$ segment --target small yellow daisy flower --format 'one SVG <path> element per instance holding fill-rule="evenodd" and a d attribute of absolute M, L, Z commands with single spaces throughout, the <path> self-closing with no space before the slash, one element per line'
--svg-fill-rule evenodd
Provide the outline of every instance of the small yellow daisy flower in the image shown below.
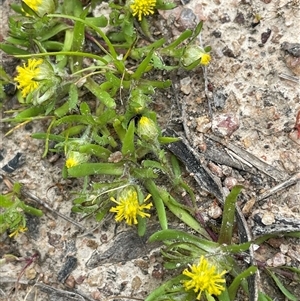
<path fill-rule="evenodd" d="M 27 227 L 21 226 L 19 226 L 16 230 L 9 234 L 9 236 L 10 238 L 15 237 L 19 235 L 19 233 L 22 233 L 28 230 Z"/>
<path fill-rule="evenodd" d="M 142 218 L 149 217 L 151 215 L 142 211 L 146 209 L 150 209 L 153 206 L 152 203 L 144 204 L 140 205 L 138 199 L 137 191 L 131 187 L 127 187 L 118 196 L 117 201 L 113 196 L 110 200 L 117 204 L 117 206 L 110 209 L 110 212 L 116 213 L 115 221 L 119 222 L 125 219 L 125 222 L 129 225 L 138 224 L 137 216 L 141 216 Z M 143 204 L 152 196 L 150 194 L 144 199 Z"/>
<path fill-rule="evenodd" d="M 133 13 L 132 15 L 134 16 L 138 15 L 138 20 L 140 21 L 142 20 L 142 16 L 147 16 L 150 14 L 154 14 L 154 9 L 156 5 L 156 0 L 134 0 L 133 4 L 129 6 L 132 9 Z"/>
<path fill-rule="evenodd" d="M 223 276 L 226 272 L 226 271 L 219 273 L 216 272 L 216 266 L 211 265 L 202 255 L 198 264 L 198 265 L 193 264 L 190 268 L 190 272 L 187 268 L 183 271 L 183 275 L 185 275 L 191 278 L 190 280 L 183 280 L 183 285 L 187 291 L 193 289 L 195 293 L 198 293 L 197 300 L 200 300 L 202 291 L 206 291 L 210 295 L 214 295 L 218 296 L 225 290 L 224 283 L 226 282 Z"/>
<path fill-rule="evenodd" d="M 24 98 L 30 93 L 38 88 L 39 84 L 40 83 L 34 79 L 39 75 L 40 75 L 40 70 L 39 66 L 43 63 L 43 59 L 29 59 L 26 67 L 25 62 L 23 66 L 24 67 L 17 66 L 17 70 L 18 74 L 19 75 L 14 78 L 14 80 L 19 83 L 17 84 L 17 88 L 21 90 L 21 93 Z"/>

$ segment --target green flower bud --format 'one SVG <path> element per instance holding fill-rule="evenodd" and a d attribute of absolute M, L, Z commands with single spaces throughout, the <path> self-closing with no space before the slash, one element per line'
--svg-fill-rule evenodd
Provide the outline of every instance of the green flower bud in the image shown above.
<path fill-rule="evenodd" d="M 208 65 L 211 59 L 211 58 L 210 54 L 205 52 L 201 47 L 194 45 L 189 45 L 185 50 L 184 54 L 182 58 L 182 64 L 186 67 L 192 64 L 198 60 L 200 60 L 199 64 L 204 65 Z"/>
<path fill-rule="evenodd" d="M 67 168 L 70 168 L 79 165 L 79 164 L 87 162 L 89 158 L 89 156 L 85 154 L 75 151 L 69 151 L 68 156 L 67 154 L 67 159 L 65 164 Z"/>
<path fill-rule="evenodd" d="M 137 89 L 131 92 L 130 105 L 129 103 L 130 110 L 136 114 L 140 114 L 143 112 L 146 107 L 148 102 L 150 102 L 150 100 L 148 96 L 144 94 L 141 90 Z"/>
<path fill-rule="evenodd" d="M 157 139 L 159 133 L 156 125 L 154 121 L 147 117 L 143 116 L 141 118 L 138 123 L 137 129 L 137 133 L 140 137 L 146 141 L 152 141 Z"/>

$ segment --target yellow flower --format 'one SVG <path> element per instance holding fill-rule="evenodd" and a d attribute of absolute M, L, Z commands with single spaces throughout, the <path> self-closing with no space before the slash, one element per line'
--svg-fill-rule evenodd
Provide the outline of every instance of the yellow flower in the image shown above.
<path fill-rule="evenodd" d="M 201 61 L 200 64 L 204 65 L 208 65 L 210 62 L 211 58 L 210 54 L 206 53 L 204 53 L 199 57 L 201 57 Z"/>
<path fill-rule="evenodd" d="M 75 158 L 71 158 L 67 159 L 65 164 L 67 168 L 70 168 L 75 166 L 79 164 L 78 161 L 75 160 Z"/>
<path fill-rule="evenodd" d="M 153 14 L 154 13 L 154 9 L 156 5 L 156 0 L 134 0 L 133 4 L 131 5 L 130 6 L 133 12 L 133 16 L 139 15 L 138 16 L 138 20 L 140 21 L 142 20 L 142 16 L 145 15 Z"/>
<path fill-rule="evenodd" d="M 34 79 L 39 75 L 40 75 L 40 70 L 39 66 L 43 63 L 43 59 L 29 59 L 28 62 L 27 67 L 24 62 L 24 67 L 17 66 L 17 70 L 18 74 L 14 79 L 18 83 L 17 87 L 22 90 L 21 91 L 22 95 L 24 98 L 31 92 L 37 89 L 39 85 L 39 82 Z"/>
<path fill-rule="evenodd" d="M 129 225 L 138 224 L 137 216 L 141 216 L 142 218 L 149 217 L 151 215 L 142 211 L 145 209 L 149 209 L 153 206 L 152 203 L 144 204 L 139 205 L 138 196 L 136 191 L 133 187 L 128 187 L 123 190 L 119 195 L 116 201 L 116 199 L 112 197 L 111 200 L 117 204 L 117 206 L 110 209 L 110 212 L 114 212 L 117 213 L 115 219 L 118 223 L 124 219 L 127 224 Z M 150 194 L 144 199 L 143 204 L 152 196 Z"/>
<path fill-rule="evenodd" d="M 142 116 L 139 121 L 138 123 L 137 130 L 137 134 L 146 141 L 149 141 L 154 142 L 154 141 L 158 136 L 158 130 L 156 125 L 154 121 L 148 117 Z"/>
<path fill-rule="evenodd" d="M 9 236 L 10 238 L 15 237 L 21 232 L 22 233 L 28 230 L 27 227 L 21 226 L 19 226 L 16 230 L 9 234 Z"/>
<path fill-rule="evenodd" d="M 182 274 L 192 278 L 189 280 L 184 280 L 183 285 L 187 291 L 193 289 L 195 293 L 198 293 L 197 300 L 200 300 L 202 291 L 206 291 L 210 295 L 220 295 L 225 288 L 223 284 L 226 282 L 223 276 L 226 272 L 226 271 L 219 273 L 216 272 L 216 266 L 211 265 L 202 255 L 198 264 L 198 265 L 193 264 L 190 268 L 192 270 L 185 269 Z"/>
<path fill-rule="evenodd" d="M 39 16 L 41 17 L 47 14 L 52 13 L 55 11 L 56 7 L 55 1 L 53 0 L 23 0 L 24 3 L 30 8 Z"/>
<path fill-rule="evenodd" d="M 24 3 L 29 7 L 36 12 L 37 12 L 39 7 L 42 3 L 42 0 L 23 0 Z"/>

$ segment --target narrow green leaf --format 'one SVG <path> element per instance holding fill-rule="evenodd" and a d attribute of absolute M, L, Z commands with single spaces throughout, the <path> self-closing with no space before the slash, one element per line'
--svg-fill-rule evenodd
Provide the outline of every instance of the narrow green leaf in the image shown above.
<path fill-rule="evenodd" d="M 146 179 L 145 182 L 145 186 L 152 196 L 152 197 L 157 213 L 161 228 L 163 229 L 167 229 L 168 228 L 168 224 L 167 219 L 165 208 L 163 201 L 155 184 L 152 179 Z"/>
<path fill-rule="evenodd" d="M 68 102 L 66 102 L 64 103 L 54 111 L 54 115 L 60 118 L 61 117 L 65 116 L 69 111 L 69 106 Z"/>
<path fill-rule="evenodd" d="M 31 53 L 27 51 L 16 47 L 14 46 L 9 45 L 5 44 L 0 44 L 0 49 L 4 51 L 6 53 L 12 55 L 27 55 Z"/>
<path fill-rule="evenodd" d="M 83 50 L 83 46 L 85 43 L 85 23 L 81 21 L 76 21 L 74 27 L 73 32 L 72 51 L 76 52 L 78 51 L 79 52 Z M 77 56 L 73 57 L 70 57 L 71 62 L 70 66 L 73 73 L 74 72 L 81 70 L 82 68 L 83 57 Z M 88 9 L 84 9 L 80 15 L 80 18 L 84 20 L 86 16 L 88 13 Z"/>
<path fill-rule="evenodd" d="M 237 199 L 238 196 L 243 187 L 239 185 L 234 187 L 226 198 L 224 206 L 222 223 L 218 242 L 221 244 L 225 244 L 230 245 L 231 243 L 233 228 L 234 225 L 235 207 Z"/>
<path fill-rule="evenodd" d="M 288 300 L 294 301 L 298 301 L 299 299 L 289 291 L 286 289 L 284 285 L 275 274 L 271 270 L 267 268 L 266 270 L 270 275 L 273 279 L 276 284 L 280 290 Z"/>
<path fill-rule="evenodd" d="M 132 76 L 133 79 L 138 80 L 142 77 L 149 65 L 151 59 L 154 52 L 154 49 L 152 49 L 147 55 L 143 61 L 139 64 L 137 69 Z"/>
<path fill-rule="evenodd" d="M 94 120 L 92 116 L 75 115 L 71 115 L 69 116 L 65 116 L 61 118 L 56 121 L 55 121 L 54 125 L 55 127 L 65 123 L 65 124 L 72 123 L 80 123 L 90 125 L 97 125 Z"/>
<path fill-rule="evenodd" d="M 182 287 L 181 286 L 181 281 L 187 278 L 183 275 L 180 275 L 176 277 L 169 280 L 164 283 L 159 287 L 151 292 L 149 296 L 148 295 L 144 301 L 155 301 L 159 300 L 159 298 L 164 296 L 165 295 L 170 291 L 175 290 L 173 289 L 178 289 L 178 286 Z M 166 300 L 171 300 L 167 298 Z"/>
<path fill-rule="evenodd" d="M 224 253 L 228 253 L 232 254 L 237 253 L 244 252 L 248 250 L 249 250 L 250 246 L 251 246 L 252 242 L 245 242 L 247 243 L 238 244 L 226 245 L 222 245 L 222 251 L 223 249 Z"/>
<path fill-rule="evenodd" d="M 53 141 L 60 142 L 64 142 L 66 138 L 65 137 L 60 135 L 50 134 L 50 135 L 46 133 L 33 133 L 31 136 L 32 138 L 37 139 L 47 139 Z"/>
<path fill-rule="evenodd" d="M 98 157 L 102 159 L 108 159 L 111 153 L 109 150 L 99 145 L 93 144 L 86 144 L 79 147 L 78 150 L 80 153 L 84 153 L 97 156 Z"/>
<path fill-rule="evenodd" d="M 121 161 L 120 163 L 83 163 L 81 164 L 68 169 L 68 172 L 69 176 L 74 177 L 82 177 L 92 175 L 111 175 L 120 176 L 123 174 L 124 170 L 124 165 Z"/>
<path fill-rule="evenodd" d="M 171 212 L 186 224 L 204 237 L 209 239 L 210 237 L 209 235 L 204 228 L 200 225 L 198 221 L 189 214 L 186 210 L 182 208 L 178 202 L 173 198 L 172 198 L 168 192 L 161 190 L 160 189 L 160 194 L 165 204 Z"/>
<path fill-rule="evenodd" d="M 124 138 L 122 142 L 122 147 L 121 151 L 123 155 L 124 156 L 128 156 L 132 159 L 135 159 L 135 148 L 134 141 L 135 125 L 134 120 L 132 120 L 129 125 Z"/>
<path fill-rule="evenodd" d="M 14 120 L 19 122 L 20 121 L 26 120 L 31 118 L 34 117 L 35 117 L 44 112 L 45 108 L 42 106 L 33 106 L 29 108 L 28 108 L 18 114 L 14 117 Z"/>
<path fill-rule="evenodd" d="M 180 138 L 174 137 L 167 137 L 162 136 L 158 137 L 158 140 L 160 144 L 167 144 L 177 142 L 181 139 Z"/>
<path fill-rule="evenodd" d="M 116 104 L 114 100 L 107 92 L 100 89 L 98 84 L 93 80 L 90 78 L 88 78 L 85 84 L 85 87 L 92 93 L 106 106 L 113 109 L 116 107 Z"/>
<path fill-rule="evenodd" d="M 258 301 L 272 301 L 274 300 L 262 292 L 259 292 L 258 295 Z"/>
<path fill-rule="evenodd" d="M 257 269 L 257 267 L 253 266 L 251 266 L 235 277 L 228 289 L 229 297 L 230 295 L 230 300 L 235 300 L 236 295 L 239 287 L 242 281 L 246 278 L 256 273 Z"/>
<path fill-rule="evenodd" d="M 71 84 L 70 85 L 69 92 L 69 96 L 68 100 L 69 110 L 71 110 L 75 108 L 76 108 L 78 101 L 78 90 L 77 86 L 73 83 Z"/>
<path fill-rule="evenodd" d="M 95 25 L 93 26 L 102 27 L 106 27 L 108 23 L 108 22 L 107 18 L 103 15 L 102 15 L 98 17 L 87 17 L 86 19 L 89 23 Z"/>
<path fill-rule="evenodd" d="M 20 208 L 22 208 L 26 213 L 37 216 L 38 217 L 39 217 L 43 216 L 43 212 L 42 211 L 31 206 L 24 204 L 26 203 L 21 202 L 20 204 Z"/>
<path fill-rule="evenodd" d="M 64 23 L 59 23 L 53 27 L 44 34 L 42 36 L 40 40 L 41 42 L 46 41 L 47 41 L 52 37 L 61 32 L 67 30 L 65 29 L 71 28 L 70 25 L 68 25 Z"/>
<path fill-rule="evenodd" d="M 197 247 L 207 252 L 210 252 L 215 251 L 219 248 L 219 244 L 206 239 L 203 239 L 196 236 L 180 230 L 166 229 L 167 230 L 163 230 L 156 232 L 150 236 L 149 241 L 150 242 L 158 241 L 162 241 L 164 242 L 173 240 L 181 242 L 193 243 L 193 244 L 197 245 Z"/>
<path fill-rule="evenodd" d="M 153 160 L 146 160 L 142 161 L 142 166 L 146 168 L 150 167 L 151 168 L 159 169 L 163 171 L 164 171 L 164 167 L 161 165 L 162 164 L 158 162 Z"/>

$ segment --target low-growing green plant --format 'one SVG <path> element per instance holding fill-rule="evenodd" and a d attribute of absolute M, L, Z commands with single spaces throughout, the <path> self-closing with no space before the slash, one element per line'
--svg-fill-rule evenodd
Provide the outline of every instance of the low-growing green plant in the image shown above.
<path fill-rule="evenodd" d="M 149 294 L 146 300 L 216 300 L 234 300 L 240 285 L 248 295 L 246 278 L 256 272 L 257 267 L 251 266 L 243 272 L 234 257 L 249 249 L 251 242 L 236 244 L 232 243 L 235 203 L 241 187 L 235 187 L 226 200 L 219 239 L 216 243 L 197 218 L 197 208 L 193 191 L 182 178 L 180 166 L 176 158 L 164 149 L 164 144 L 176 142 L 177 138 L 163 136 L 157 121 L 157 114 L 150 106 L 157 89 L 169 88 L 172 82 L 167 78 L 159 80 L 152 76 L 154 71 L 162 70 L 167 74 L 172 70 L 182 68 L 188 71 L 209 64 L 211 59 L 209 46 L 203 48 L 198 45 L 197 40 L 203 25 L 202 21 L 192 30 L 186 30 L 169 44 L 164 38 L 153 39 L 147 17 L 154 14 L 157 9 L 170 9 L 175 7 L 174 3 L 166 3 L 161 0 L 137 0 L 122 2 L 109 1 L 110 15 L 90 17 L 91 8 L 99 2 L 94 0 L 85 8 L 80 0 L 58 2 L 54 0 L 37 1 L 23 0 L 21 6 L 12 5 L 16 15 L 9 17 L 9 36 L 0 46 L 3 51 L 21 60 L 14 78 L 5 73 L 4 68 L 0 69 L 0 84 L 4 86 L 12 83 L 16 85 L 20 109 L 6 113 L 11 115 L 2 121 L 18 125 L 41 119 L 48 121 L 46 132 L 34 133 L 31 137 L 45 140 L 44 158 L 49 152 L 64 154 L 66 160 L 61 175 L 66 178 L 83 178 L 83 186 L 73 201 L 73 211 L 86 217 L 93 216 L 97 222 L 101 222 L 108 212 L 114 213 L 116 222 L 124 222 L 131 226 L 136 226 L 139 235 L 144 235 L 147 228 L 147 220 L 151 215 L 157 217 L 162 230 L 153 234 L 149 241 L 163 240 L 167 247 L 162 250 L 166 267 L 181 270 L 180 274 Z M 10 231 L 12 236 L 27 229 L 23 212 L 41 214 L 18 199 L 18 190 L 16 186 L 14 192 L 1 197 L 2 206 L 7 209 L 0 217 L 0 231 Z M 169 229 L 167 210 L 192 229 L 197 235 Z M 184 205 L 178 200 L 185 194 L 192 205 Z M 261 293 L 260 300 L 268 300 L 268 296 Z M 272 277 L 279 287 L 273 271 L 269 270 Z M 88 51 L 89 44 L 96 51 Z"/>
<path fill-rule="evenodd" d="M 37 216 L 39 217 L 43 215 L 42 211 L 26 204 L 21 199 L 21 184 L 16 182 L 13 186 L 11 191 L 6 194 L 0 194 L 0 234 L 4 233 L 5 231 L 9 231 L 9 237 L 14 237 L 21 233 L 25 232 L 27 230 L 26 223 L 26 218 L 25 213 Z"/>

